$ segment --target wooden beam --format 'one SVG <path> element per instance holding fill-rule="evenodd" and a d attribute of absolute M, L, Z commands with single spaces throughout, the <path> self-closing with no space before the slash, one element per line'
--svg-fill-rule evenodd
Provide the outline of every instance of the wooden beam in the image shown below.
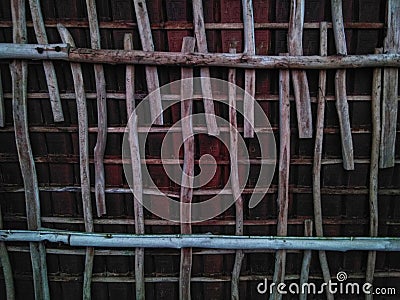
<path fill-rule="evenodd" d="M 308 250 L 307 250 L 305 251 L 304 251 L 302 263 L 300 279 L 300 287 L 306 286 L 304 285 L 308 283 L 309 278 L 309 274 L 312 255 L 312 251 Z M 304 221 L 304 236 L 309 237 L 313 236 L 313 224 L 312 220 L 308 219 Z M 306 300 L 307 298 L 307 292 L 303 293 L 301 290 L 301 294 L 299 296 L 299 300 Z"/>
<path fill-rule="evenodd" d="M 15 292 L 13 274 L 7 248 L 4 242 L 0 242 L 0 265 L 2 266 L 4 278 L 6 292 L 6 296 L 8 300 L 14 300 L 15 298 Z M 3 218 L 2 214 L 1 207 L 0 205 L 0 230 L 4 229 L 3 228 Z"/>
<path fill-rule="evenodd" d="M 1 72 L 0 73 L 0 127 L 4 127 L 5 125 L 5 113 L 4 100 L 4 96 L 2 83 L 2 79 Z"/>

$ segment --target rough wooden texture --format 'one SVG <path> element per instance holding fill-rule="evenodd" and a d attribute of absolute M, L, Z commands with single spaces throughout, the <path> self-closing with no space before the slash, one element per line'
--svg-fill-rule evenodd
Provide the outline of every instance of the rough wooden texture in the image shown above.
<path fill-rule="evenodd" d="M 48 89 L 50 97 L 50 101 L 53 113 L 53 117 L 55 122 L 60 122 L 64 121 L 64 119 L 58 85 L 57 79 L 53 63 L 50 61 L 43 61 L 43 65 L 47 82 Z M 33 26 L 35 31 L 37 42 L 40 44 L 48 44 L 48 41 L 45 26 L 41 9 L 40 0 L 29 0 L 30 9 L 32 17 Z"/>
<path fill-rule="evenodd" d="M 382 77 L 382 71 L 380 67 L 373 70 L 372 93 L 371 111 L 372 115 L 372 135 L 371 156 L 369 182 L 369 195 L 370 217 L 370 236 L 374 237 L 378 236 L 378 181 L 380 140 L 381 120 L 381 115 L 380 111 L 381 107 Z M 375 268 L 376 256 L 376 252 L 372 251 L 368 253 L 366 276 L 366 282 L 373 284 Z M 375 49 L 375 53 L 382 53 L 382 49 Z M 366 295 L 366 299 L 373 299 L 373 295 Z"/>
<path fill-rule="evenodd" d="M 290 75 L 288 70 L 281 70 L 279 74 L 279 92 L 280 96 L 279 107 L 280 117 L 279 115 L 280 129 L 279 134 L 280 138 L 279 157 L 279 168 L 278 203 L 277 236 L 287 236 L 288 205 L 289 201 L 289 177 L 290 155 L 290 110 L 289 93 L 290 89 L 289 80 Z M 286 259 L 286 250 L 279 250 L 276 252 L 275 263 L 275 267 L 273 279 L 273 282 L 278 283 L 284 282 L 285 277 Z M 282 294 L 277 293 L 276 287 L 271 294 L 270 299 L 282 299 Z"/>
<path fill-rule="evenodd" d="M 201 82 L 204 97 L 203 99 L 204 109 L 206 116 L 206 121 L 209 134 L 214 136 L 219 134 L 218 126 L 216 121 L 214 107 L 212 91 L 209 68 L 200 68 L 200 74 L 203 78 Z M 199 53 L 208 53 L 207 41 L 204 23 L 203 8 L 202 0 L 193 0 L 193 14 L 194 30 L 196 39 L 197 47 Z M 187 53 L 193 53 L 194 49 L 190 52 L 188 51 Z"/>
<path fill-rule="evenodd" d="M 142 204 L 143 200 L 143 193 L 142 178 L 139 139 L 137 127 L 137 116 L 135 110 L 135 99 L 134 95 L 135 91 L 135 70 L 133 65 L 127 65 L 126 70 L 126 102 L 127 114 L 130 119 L 128 124 L 129 128 L 129 142 L 131 157 L 132 175 L 133 182 L 135 229 L 136 234 L 145 234 L 143 208 Z M 136 299 L 145 299 L 144 265 L 144 248 L 135 248 L 135 275 Z M 133 49 L 133 39 L 132 34 L 125 34 L 124 39 L 124 49 L 130 50 Z"/>
<path fill-rule="evenodd" d="M 157 68 L 154 66 L 146 66 L 146 79 L 149 96 L 149 99 L 151 116 L 154 121 L 154 125 L 163 125 L 163 111 L 160 92 L 159 91 L 159 81 Z M 147 8 L 145 0 L 133 0 L 134 5 L 135 9 L 139 32 L 143 51 L 148 52 L 154 52 L 154 45 L 153 40 Z M 149 53 L 147 54 L 153 55 Z"/>
<path fill-rule="evenodd" d="M 93 232 L 94 230 L 92 211 L 90 182 L 89 173 L 89 149 L 88 126 L 88 122 L 85 93 L 83 81 L 82 69 L 80 64 L 76 63 L 71 63 L 71 67 L 76 97 L 76 101 L 78 116 L 79 151 L 80 155 L 79 163 L 80 167 L 80 174 L 81 190 L 83 209 L 85 228 L 86 232 Z M 91 283 L 93 267 L 94 249 L 89 246 L 86 250 L 86 254 L 84 274 L 83 293 L 83 299 L 91 299 Z M 64 43 L 68 43 L 74 45 L 75 43 L 68 30 L 60 24 L 58 28 L 59 33 Z"/>
<path fill-rule="evenodd" d="M 308 250 L 309 251 L 304 251 L 302 265 L 300 279 L 300 287 L 304 286 L 304 284 L 308 283 L 310 267 L 312 255 L 312 252 Z M 305 220 L 304 225 L 304 236 L 309 237 L 313 236 L 313 224 L 312 220 L 307 219 L 309 220 Z M 307 293 L 301 293 L 299 296 L 299 300 L 306 300 L 307 298 Z"/>
<path fill-rule="evenodd" d="M 307 76 L 305 71 L 294 70 L 291 72 L 292 76 L 293 89 L 296 103 L 297 121 L 300 138 L 312 138 L 312 119 L 310 95 L 309 90 Z M 304 12 L 305 0 L 291 0 L 290 18 L 288 36 L 288 49 L 290 55 L 303 55 L 303 46 L 302 42 L 303 36 Z"/>
<path fill-rule="evenodd" d="M 14 300 L 15 298 L 15 292 L 13 274 L 7 248 L 4 242 L 0 242 L 0 266 L 2 267 L 3 271 L 5 285 L 6 291 L 6 295 L 8 300 Z M 1 206 L 0 207 L 0 230 L 3 229 L 3 219 L 2 215 Z"/>
<path fill-rule="evenodd" d="M 398 104 L 396 100 L 398 97 L 398 69 L 390 68 L 385 68 L 383 75 L 383 88 L 382 111 L 382 125 L 380 147 L 380 168 L 386 168 L 393 167 L 395 163 L 395 154 L 396 132 L 398 108 Z M 400 53 L 400 1 L 392 0 L 388 0 L 387 5 L 387 27 L 386 36 L 384 42 L 384 53 Z"/>
<path fill-rule="evenodd" d="M 335 80 L 335 87 L 336 105 L 341 133 L 342 152 L 344 169 L 349 170 L 354 170 L 353 143 L 352 139 L 347 98 L 346 87 L 346 70 L 340 69 L 336 71 Z M 333 25 L 333 29 L 337 53 L 346 57 L 347 53 L 346 40 L 345 36 L 343 19 L 342 4 L 342 0 L 331 0 L 331 6 Z"/>
<path fill-rule="evenodd" d="M 195 152 L 192 119 L 192 109 L 193 83 L 191 79 L 193 76 L 193 70 L 190 68 L 181 68 L 181 79 L 186 81 L 181 83 L 181 96 L 182 94 L 181 109 L 182 135 L 184 150 L 184 160 L 181 184 L 180 198 L 181 204 L 181 234 L 192 234 L 191 221 L 191 205 L 193 194 L 194 159 Z M 179 289 L 180 299 L 191 299 L 190 288 L 190 282 L 192 263 L 192 248 L 182 248 L 181 253 L 180 272 Z M 195 43 L 195 39 L 191 37 L 186 37 L 183 39 L 182 50 L 183 53 L 189 53 L 194 51 Z"/>
<path fill-rule="evenodd" d="M 0 72 L 0 127 L 4 127 L 5 125 L 5 114 L 4 99 L 3 88 L 1 74 Z"/>
<path fill-rule="evenodd" d="M 33 159 L 32 150 L 29 137 L 27 105 L 27 76 L 28 70 L 26 62 L 15 60 L 10 65 L 12 81 L 13 103 L 13 116 L 16 144 L 21 172 L 24 185 L 27 220 L 27 226 L 29 230 L 37 230 L 41 228 L 40 211 L 40 204 L 38 183 L 35 165 Z M 47 274 L 46 251 L 43 243 L 30 243 L 30 251 L 33 275 L 35 299 L 49 299 L 49 290 Z M 27 42 L 25 4 L 25 0 L 11 0 L 11 8 L 13 24 L 13 42 L 22 44 Z"/>

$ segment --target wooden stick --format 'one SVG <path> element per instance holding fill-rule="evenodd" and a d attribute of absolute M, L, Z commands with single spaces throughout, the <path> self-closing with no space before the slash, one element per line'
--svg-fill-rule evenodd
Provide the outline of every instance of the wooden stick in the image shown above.
<path fill-rule="evenodd" d="M 341 69 L 336 71 L 335 82 L 335 87 L 336 105 L 341 133 L 341 138 L 343 161 L 344 170 L 354 170 L 353 146 L 349 116 L 349 111 L 346 92 L 346 71 Z M 331 0 L 331 5 L 334 35 L 337 52 L 340 55 L 346 56 L 347 54 L 346 41 L 344 29 L 342 7 L 342 0 Z"/>
<path fill-rule="evenodd" d="M 161 97 L 159 89 L 159 81 L 157 68 L 154 66 L 146 66 L 145 70 L 146 74 L 146 79 L 149 96 L 150 109 L 152 120 L 154 120 L 153 124 L 158 125 L 163 125 L 163 111 Z M 154 52 L 154 46 L 150 24 L 149 17 L 147 11 L 146 0 L 133 0 L 135 9 L 138 26 L 142 47 L 144 52 L 151 52 L 147 54 L 153 55 L 150 53 Z"/>
<path fill-rule="evenodd" d="M 208 134 L 215 136 L 219 134 L 219 130 L 216 122 L 212 91 L 209 68 L 201 68 L 200 73 L 202 78 L 201 82 L 203 95 L 203 101 L 208 132 Z M 200 53 L 208 53 L 207 41 L 206 36 L 204 21 L 202 0 L 193 0 L 192 4 L 193 6 L 193 15 L 194 31 L 195 33 L 198 51 Z M 188 53 L 194 53 L 194 48 L 193 51 Z"/>
<path fill-rule="evenodd" d="M 374 237 L 378 236 L 378 174 L 380 137 L 381 121 L 380 109 L 382 86 L 382 71 L 379 67 L 373 70 L 372 97 L 371 109 L 372 115 L 372 137 L 371 154 L 369 195 L 370 213 L 370 236 Z M 375 268 L 376 256 L 376 252 L 372 251 L 368 253 L 366 277 L 366 282 L 373 284 Z M 383 49 L 375 49 L 375 53 L 382 53 Z M 366 299 L 373 299 L 372 295 L 366 295 Z"/>
<path fill-rule="evenodd" d="M 13 275 L 10 261 L 8 253 L 7 248 L 4 242 L 0 242 L 0 265 L 2 266 L 4 277 L 6 291 L 6 295 L 8 300 L 14 300 L 15 298 L 15 292 Z M 3 228 L 3 221 L 1 209 L 1 205 L 0 208 L 0 230 L 4 229 Z"/>
<path fill-rule="evenodd" d="M 313 166 L 313 203 L 316 234 L 319 238 L 323 236 L 323 221 L 322 214 L 321 191 L 321 175 L 322 153 L 324 126 L 325 103 L 326 99 L 326 70 L 321 70 L 319 76 L 318 104 L 317 113 L 317 119 Z M 328 28 L 326 22 L 321 22 L 320 29 L 320 56 L 327 56 L 328 42 Z M 323 251 L 319 251 L 319 257 L 321 268 L 325 282 L 328 283 L 331 279 L 326 253 Z M 326 291 L 328 300 L 333 300 L 334 297 L 327 287 Z"/>
<path fill-rule="evenodd" d="M 26 62 L 15 60 L 10 65 L 12 80 L 13 102 L 13 115 L 16 143 L 20 165 L 24 186 L 28 230 L 37 230 L 41 227 L 40 212 L 40 203 L 37 176 L 30 142 L 28 129 L 27 98 L 27 76 L 28 70 Z M 43 243 L 30 243 L 31 262 L 32 264 L 35 298 L 38 299 L 49 299 L 49 290 L 47 274 L 46 251 Z M 11 4 L 11 8 L 13 24 L 13 43 L 26 43 L 27 39 L 26 25 L 25 4 L 25 0 L 12 0 Z"/>
<path fill-rule="evenodd" d="M 310 96 L 306 72 L 304 71 L 293 70 L 291 73 L 294 93 L 296 104 L 297 118 L 299 134 L 299 138 L 312 138 L 312 117 Z M 288 38 L 288 49 L 290 55 L 303 55 L 303 47 L 302 43 L 303 35 L 304 13 L 305 0 L 291 0 L 291 5 Z"/>
<path fill-rule="evenodd" d="M 53 63 L 50 61 L 43 61 L 43 65 L 47 82 L 47 83 L 54 120 L 56 122 L 63 122 L 64 119 L 58 85 L 55 69 Z M 33 26 L 35 31 L 37 42 L 40 44 L 48 44 L 48 40 L 46 32 L 46 28 L 44 23 L 43 16 L 41 10 L 40 0 L 29 0 L 30 9 L 32 17 Z"/>
<path fill-rule="evenodd" d="M 244 121 L 244 138 L 254 138 L 254 103 L 256 79 L 255 69 L 245 69 L 245 91 L 243 107 Z M 255 43 L 254 22 L 253 7 L 252 0 L 242 0 L 243 12 L 244 34 L 244 54 L 251 56 L 256 54 L 255 51 Z"/>
<path fill-rule="evenodd" d="M 127 115 L 129 118 L 129 143 L 130 147 L 133 185 L 134 189 L 134 208 L 135 228 L 136 234 L 144 234 L 145 232 L 143 209 L 142 203 L 143 201 L 143 195 L 142 178 L 139 139 L 137 127 L 137 117 L 135 109 L 135 97 L 134 99 L 135 87 L 134 83 L 135 77 L 135 69 L 133 65 L 126 65 L 126 99 Z M 135 261 L 136 299 L 145 299 L 144 265 L 144 248 L 135 248 Z M 124 49 L 130 50 L 133 49 L 133 39 L 132 34 L 125 34 L 124 39 Z"/>
<path fill-rule="evenodd" d="M 104 165 L 103 161 L 107 138 L 107 112 L 106 85 L 103 65 L 99 64 L 94 64 L 94 71 L 96 84 L 97 104 L 98 129 L 97 140 L 94 150 L 95 172 L 95 191 L 97 214 L 99 217 L 106 214 L 105 192 L 104 194 L 105 182 Z M 86 0 L 86 4 L 88 15 L 90 33 L 91 47 L 93 49 L 101 49 L 100 35 L 97 16 L 96 5 L 96 0 Z"/>
<path fill-rule="evenodd" d="M 290 111 L 289 92 L 290 88 L 289 83 L 289 70 L 281 70 L 279 74 L 280 112 L 280 146 L 279 169 L 278 203 L 277 235 L 280 236 L 287 236 L 288 202 L 289 204 L 289 179 L 290 157 Z M 286 257 L 286 250 L 280 250 L 276 252 L 274 277 L 273 282 L 278 283 L 283 282 L 285 277 Z M 276 299 L 281 299 L 282 295 L 278 293 L 276 287 L 270 297 L 271 300 Z"/>
<path fill-rule="evenodd" d="M 191 221 L 191 205 L 193 194 L 194 159 L 194 141 L 192 121 L 192 107 L 193 85 L 192 76 L 193 78 L 193 70 L 190 68 L 181 68 L 181 79 L 184 80 L 181 84 L 181 95 L 182 93 L 181 110 L 182 133 L 184 148 L 184 161 L 182 177 L 180 197 L 181 203 L 181 234 L 192 234 Z M 180 299 L 190 299 L 190 282 L 192 262 L 192 248 L 183 248 L 181 251 L 180 274 L 179 286 L 180 288 Z M 182 45 L 182 53 L 189 53 L 194 51 L 194 49 L 196 40 L 191 37 L 184 37 Z"/>
<path fill-rule="evenodd" d="M 236 226 L 235 235 L 243 235 L 243 201 L 240 190 L 238 159 L 238 141 L 237 143 L 238 135 L 236 130 L 237 128 L 236 89 L 236 70 L 232 68 L 233 69 L 229 69 L 228 77 L 229 85 L 229 121 L 233 130 L 230 130 L 230 162 L 231 170 L 230 177 L 232 192 L 232 194 L 235 200 L 235 228 Z M 243 250 L 236 250 L 234 266 L 232 273 L 231 288 L 231 299 L 235 300 L 239 299 L 239 284 L 240 272 L 244 255 Z M 236 53 L 236 49 L 231 48 L 229 52 L 233 54 Z"/>
<path fill-rule="evenodd" d="M 4 99 L 3 88 L 2 84 L 1 71 L 0 74 L 0 127 L 4 127 L 5 125 L 5 114 Z"/>
<path fill-rule="evenodd" d="M 395 154 L 396 133 L 396 129 L 398 108 L 398 104 L 396 100 L 398 97 L 398 69 L 389 68 L 385 68 L 383 75 L 384 82 L 383 83 L 382 119 L 382 125 L 380 147 L 380 168 L 388 168 L 394 166 Z M 386 36 L 384 42 L 384 53 L 400 53 L 400 1 L 388 0 L 387 5 L 387 27 Z"/>
<path fill-rule="evenodd" d="M 89 150 L 88 127 L 88 122 L 85 93 L 83 81 L 82 69 L 80 64 L 76 63 L 71 63 L 71 69 L 73 77 L 76 98 L 78 117 L 80 162 L 80 167 L 81 189 L 85 228 L 86 232 L 94 232 L 91 199 L 90 193 L 89 162 Z M 91 282 L 93 266 L 94 249 L 89 247 L 86 250 L 83 290 L 83 299 L 91 299 Z M 59 23 L 58 30 L 60 35 L 64 43 L 68 43 L 74 47 L 75 43 L 69 31 Z"/>
<path fill-rule="evenodd" d="M 305 251 L 304 250 L 300 279 L 300 287 L 302 287 L 306 284 L 308 283 L 310 266 L 311 262 L 312 254 L 313 253 L 309 250 Z M 313 236 L 312 235 L 313 229 L 313 224 L 312 220 L 309 219 L 304 221 L 304 236 L 309 237 Z M 301 293 L 299 296 L 299 300 L 306 300 L 307 298 L 307 293 Z"/>

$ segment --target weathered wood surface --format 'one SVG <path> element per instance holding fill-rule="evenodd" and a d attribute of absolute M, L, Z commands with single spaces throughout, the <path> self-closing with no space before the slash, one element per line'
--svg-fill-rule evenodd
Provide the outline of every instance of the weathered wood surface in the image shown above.
<path fill-rule="evenodd" d="M 1 73 L 0 76 L 0 127 L 4 127 L 5 125 L 5 115 L 4 98 L 3 89 Z"/>
<path fill-rule="evenodd" d="M 184 160 L 181 184 L 180 198 L 181 204 L 180 212 L 181 220 L 181 234 L 192 234 L 191 221 L 191 205 L 193 194 L 194 159 L 195 151 L 192 120 L 192 110 L 193 82 L 191 78 L 193 77 L 193 69 L 189 68 L 181 68 L 181 79 L 184 80 L 181 84 L 181 96 L 182 94 L 181 109 L 182 135 L 184 150 Z M 179 290 L 180 299 L 191 299 L 190 288 L 190 283 L 192 263 L 192 248 L 183 248 L 181 251 Z M 184 37 L 182 45 L 182 53 L 189 53 L 194 50 L 196 40 L 191 37 Z"/>
<path fill-rule="evenodd" d="M 143 201 L 143 193 L 142 178 L 139 139 L 137 127 L 137 116 L 135 110 L 135 69 L 133 65 L 126 65 L 126 101 L 127 115 L 129 119 L 128 128 L 129 126 L 129 142 L 131 157 L 134 203 L 134 208 L 135 230 L 136 234 L 144 234 L 145 232 L 143 209 L 142 203 Z M 135 248 L 135 277 L 136 299 L 145 299 L 144 263 L 144 248 Z M 133 39 L 132 34 L 125 34 L 124 39 L 124 49 L 130 50 L 133 49 Z"/>
<path fill-rule="evenodd" d="M 299 134 L 299 138 L 312 138 L 312 122 L 311 103 L 308 82 L 307 76 L 305 71 L 292 70 L 291 74 L 294 94 L 296 103 L 297 119 Z M 302 42 L 303 36 L 304 12 L 305 0 L 291 0 L 290 17 L 288 35 L 288 45 L 289 55 L 303 55 L 303 46 Z"/>
<path fill-rule="evenodd" d="M 341 143 L 344 169 L 349 170 L 354 170 L 353 144 L 351 130 L 349 112 L 346 89 L 346 70 L 340 69 L 336 71 L 335 80 L 335 87 L 336 105 L 341 133 Z M 336 48 L 339 55 L 347 56 L 346 37 L 345 37 L 343 17 L 342 6 L 342 0 L 331 0 L 331 5 L 333 25 L 333 29 L 335 40 Z"/>
<path fill-rule="evenodd" d="M 4 242 L 0 242 L 0 264 L 3 270 L 3 274 L 4 278 L 6 293 L 7 300 L 14 300 L 15 298 L 15 292 L 13 274 L 7 248 L 5 243 Z M 0 208 L 0 230 L 4 229 L 3 228 L 3 218 L 1 209 L 1 205 Z"/>
<path fill-rule="evenodd" d="M 81 65 L 78 63 L 71 63 L 71 69 L 76 97 L 78 120 L 79 151 L 80 155 L 79 163 L 80 169 L 80 174 L 81 190 L 85 228 L 86 232 L 94 232 L 91 198 L 90 191 L 91 193 L 89 173 L 89 149 L 88 126 L 88 118 L 87 113 L 85 92 Z M 83 299 L 91 299 L 91 284 L 93 268 L 94 249 L 89 246 L 86 250 L 83 289 Z M 71 35 L 67 29 L 60 24 L 58 28 L 59 33 L 64 43 L 68 43 L 73 46 L 75 43 Z"/>
<path fill-rule="evenodd" d="M 300 281 L 300 287 L 302 287 L 306 284 L 308 283 L 310 267 L 312 255 L 312 251 L 308 250 L 304 251 L 301 270 Z M 304 221 L 304 236 L 309 237 L 313 236 L 313 224 L 312 220 L 308 219 Z M 301 293 L 299 296 L 299 300 L 306 300 L 307 298 L 307 293 Z"/>
<path fill-rule="evenodd" d="M 210 73 L 209 68 L 201 68 L 200 73 L 203 78 L 201 82 L 202 86 L 203 96 L 203 101 L 207 127 L 209 135 L 218 135 L 219 131 L 216 120 L 214 107 L 212 90 L 210 78 Z M 206 36 L 204 21 L 203 7 L 202 0 L 193 0 L 193 16 L 194 30 L 196 39 L 197 47 L 199 53 L 208 53 L 207 41 Z M 192 51 L 186 53 L 194 53 L 194 48 Z"/>
<path fill-rule="evenodd" d="M 386 168 L 393 167 L 395 163 L 395 151 L 398 103 L 396 100 L 398 97 L 398 69 L 390 68 L 385 68 L 383 75 L 383 88 L 382 111 L 382 125 L 380 147 L 380 168 Z M 384 53 L 400 53 L 400 1 L 394 0 L 388 0 L 387 5 L 387 27 L 386 36 L 384 42 Z"/>

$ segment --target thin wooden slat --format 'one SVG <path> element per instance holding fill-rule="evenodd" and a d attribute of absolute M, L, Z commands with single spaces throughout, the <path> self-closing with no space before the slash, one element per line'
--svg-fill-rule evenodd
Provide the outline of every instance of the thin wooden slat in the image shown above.
<path fill-rule="evenodd" d="M 54 121 L 57 122 L 63 122 L 64 120 L 61 101 L 59 91 L 56 73 L 53 63 L 50 61 L 43 61 L 43 65 L 47 82 L 48 89 L 50 97 L 50 101 L 52 109 Z M 48 40 L 45 26 L 41 9 L 40 0 L 29 0 L 30 9 L 32 17 L 33 26 L 35 31 L 37 42 L 40 44 L 48 44 Z"/>
<path fill-rule="evenodd" d="M 300 287 L 306 286 L 304 285 L 308 283 L 309 278 L 309 274 L 312 255 L 312 251 L 308 250 L 304 251 L 301 270 L 300 281 Z M 313 224 L 312 220 L 309 219 L 304 221 L 304 236 L 309 237 L 313 236 L 312 235 L 313 229 Z M 299 300 L 306 300 L 307 298 L 307 293 L 301 293 L 299 296 Z"/>
<path fill-rule="evenodd" d="M 135 99 L 134 95 L 135 89 L 134 81 L 135 77 L 135 70 L 133 65 L 126 65 L 126 100 L 127 114 L 130 119 L 128 124 L 129 128 L 129 141 L 130 147 L 133 185 L 134 189 L 134 208 L 135 228 L 136 234 L 144 234 L 145 232 L 143 209 L 142 202 L 143 191 L 142 182 L 141 163 L 139 142 L 139 138 L 137 128 L 137 116 L 135 110 Z M 144 248 L 135 248 L 135 259 L 136 299 L 145 299 L 144 267 Z M 125 34 L 124 39 L 124 49 L 133 49 L 133 39 L 132 34 Z"/>
<path fill-rule="evenodd" d="M 81 65 L 77 63 L 71 63 L 71 68 L 74 84 L 78 116 L 78 133 L 79 137 L 80 167 L 81 190 L 85 228 L 86 232 L 94 232 L 93 218 L 92 213 L 91 194 L 89 172 L 89 150 L 88 127 L 88 121 L 84 85 Z M 88 247 L 86 250 L 84 275 L 83 294 L 83 299 L 91 299 L 91 283 L 93 267 L 94 251 L 93 247 Z M 75 43 L 69 31 L 59 23 L 58 30 L 63 42 L 75 45 Z"/>
<path fill-rule="evenodd" d="M 37 230 L 41 228 L 40 211 L 40 204 L 38 183 L 35 165 L 33 159 L 32 150 L 29 138 L 27 112 L 27 76 L 28 71 L 26 62 L 15 60 L 10 65 L 12 81 L 13 103 L 13 115 L 16 143 L 24 187 L 28 230 Z M 43 243 L 30 243 L 30 251 L 33 274 L 35 299 L 49 299 L 49 290 L 47 274 L 46 251 Z M 27 43 L 25 4 L 25 0 L 12 0 L 11 4 L 11 8 L 13 24 L 13 43 Z"/>
<path fill-rule="evenodd" d="M 310 95 L 307 76 L 305 71 L 293 70 L 291 73 L 292 77 L 293 89 L 296 103 L 297 119 L 299 134 L 299 138 L 312 138 L 312 119 Z M 303 46 L 302 42 L 303 38 L 304 14 L 305 0 L 291 0 L 290 18 L 288 36 L 288 49 L 290 55 L 303 55 Z"/>
<path fill-rule="evenodd" d="M 256 75 L 255 70 L 249 69 L 245 69 L 245 92 L 243 105 L 244 123 L 244 138 L 250 138 L 254 137 L 254 103 L 256 79 Z M 253 5 L 252 0 L 242 0 L 243 12 L 244 34 L 244 54 L 249 55 L 255 55 L 255 41 L 254 22 Z"/>
<path fill-rule="evenodd" d="M 203 79 L 201 81 L 203 97 L 203 101 L 207 127 L 208 129 L 208 134 L 215 136 L 219 134 L 219 130 L 216 121 L 214 107 L 212 90 L 210 78 L 210 73 L 209 68 L 204 67 L 200 69 L 200 74 Z M 199 53 L 208 53 L 207 41 L 206 36 L 204 21 L 203 10 L 203 5 L 202 0 L 193 0 L 192 4 L 193 8 L 193 16 L 194 30 L 197 44 L 197 48 Z M 194 48 L 193 51 L 187 53 L 194 53 Z"/>
<path fill-rule="evenodd" d="M 290 157 L 290 111 L 289 92 L 290 88 L 289 83 L 289 77 L 290 75 L 288 70 L 281 70 L 279 74 L 279 86 L 280 100 L 279 104 L 280 120 L 279 133 L 280 137 L 279 172 L 278 203 L 277 236 L 286 236 L 287 234 L 288 206 L 289 200 L 289 179 Z M 286 250 L 279 250 L 276 252 L 274 277 L 273 282 L 278 283 L 283 282 L 285 277 L 286 257 Z M 282 299 L 282 294 L 277 293 L 276 287 L 271 294 L 270 299 Z"/>
<path fill-rule="evenodd" d="M 4 127 L 5 125 L 5 114 L 4 99 L 3 88 L 2 84 L 2 80 L 1 71 L 0 73 L 0 127 Z"/>
<path fill-rule="evenodd" d="M 14 300 L 15 298 L 15 292 L 13 274 L 7 248 L 4 242 L 0 242 L 0 264 L 2 267 L 3 271 L 6 290 L 6 295 L 8 300 Z M 0 205 L 0 230 L 4 229 L 3 228 L 3 218 L 2 214 L 1 207 Z"/>
<path fill-rule="evenodd" d="M 383 88 L 382 111 L 382 123 L 380 147 L 380 168 L 388 168 L 394 166 L 395 154 L 396 132 L 397 123 L 398 105 L 396 100 L 398 97 L 398 69 L 390 68 L 385 68 L 383 75 Z M 386 36 L 384 42 L 384 53 L 400 53 L 400 1 L 392 0 L 388 0 L 387 5 L 387 27 Z"/>
<path fill-rule="evenodd" d="M 181 68 L 181 79 L 184 80 L 181 84 L 181 96 L 182 94 L 181 109 L 182 135 L 184 150 L 184 160 L 181 184 L 180 198 L 181 204 L 180 212 L 181 218 L 181 234 L 192 234 L 191 221 L 191 205 L 193 194 L 194 159 L 194 141 L 192 119 L 191 115 L 192 111 L 193 81 L 192 82 L 193 72 L 192 68 Z M 192 248 L 182 248 L 181 253 L 179 289 L 179 295 L 180 299 L 191 299 L 190 286 L 190 282 L 192 263 Z M 194 51 L 196 39 L 191 37 L 184 37 L 182 45 L 182 53 L 189 53 Z"/>
<path fill-rule="evenodd" d="M 336 105 L 341 133 L 341 137 L 343 161 L 344 170 L 354 170 L 353 144 L 349 116 L 349 112 L 346 89 L 346 70 L 342 69 L 336 70 L 335 81 L 335 87 Z M 333 29 L 335 40 L 336 48 L 339 55 L 347 56 L 346 40 L 345 36 L 343 19 L 342 4 L 342 0 L 331 0 L 331 5 L 333 25 Z"/>
<path fill-rule="evenodd" d="M 370 216 L 370 236 L 374 237 L 378 236 L 378 186 L 379 156 L 381 121 L 381 116 L 380 112 L 381 106 L 382 78 L 382 68 L 377 68 L 373 70 L 372 93 L 372 101 L 371 105 L 372 121 L 372 133 L 371 156 L 369 183 L 369 194 Z M 366 282 L 373 284 L 375 268 L 376 256 L 376 252 L 372 251 L 368 253 L 366 276 Z M 375 53 L 382 53 L 383 49 L 375 49 Z M 366 295 L 366 299 L 373 299 L 373 295 Z"/>
<path fill-rule="evenodd" d="M 146 78 L 147 86 L 149 94 L 149 99 L 151 116 L 154 121 L 155 125 L 163 125 L 163 111 L 160 92 L 159 89 L 159 81 L 157 67 L 153 66 L 146 66 L 145 70 L 146 74 Z M 141 42 L 143 51 L 150 52 L 154 52 L 154 46 L 150 24 L 150 22 L 147 10 L 146 1 L 144 0 L 133 0 L 134 4 L 140 37 Z"/>

